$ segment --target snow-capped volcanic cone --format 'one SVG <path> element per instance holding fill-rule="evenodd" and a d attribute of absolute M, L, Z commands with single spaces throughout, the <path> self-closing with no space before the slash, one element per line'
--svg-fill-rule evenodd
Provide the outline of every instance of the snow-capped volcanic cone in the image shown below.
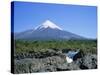
<path fill-rule="evenodd" d="M 43 24 L 35 28 L 36 30 L 46 28 L 56 29 L 63 30 L 55 24 L 49 20 L 46 20 Z"/>
<path fill-rule="evenodd" d="M 64 30 L 54 23 L 49 20 L 47 20 L 38 26 L 33 30 L 27 30 L 23 32 L 18 33 L 15 35 L 15 39 L 30 40 L 64 40 L 67 39 L 65 40 L 76 39 L 86 39 L 78 35 L 72 33 Z"/>

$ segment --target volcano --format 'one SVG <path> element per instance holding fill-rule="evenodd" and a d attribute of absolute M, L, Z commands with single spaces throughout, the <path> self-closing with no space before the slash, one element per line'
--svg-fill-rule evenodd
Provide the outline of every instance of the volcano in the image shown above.
<path fill-rule="evenodd" d="M 35 28 L 33 29 L 28 30 L 18 33 L 15 34 L 15 39 L 30 40 L 73 40 L 71 39 L 76 40 L 80 40 L 85 39 L 85 38 L 79 35 L 69 32 L 65 30 L 64 30 L 57 25 L 51 21 L 49 20 L 47 20 Z"/>

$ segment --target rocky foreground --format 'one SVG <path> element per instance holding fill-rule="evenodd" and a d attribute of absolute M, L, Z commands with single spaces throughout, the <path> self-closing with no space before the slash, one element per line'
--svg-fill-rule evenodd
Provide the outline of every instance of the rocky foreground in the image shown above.
<path fill-rule="evenodd" d="M 58 51 L 51 49 L 49 49 L 45 52 L 35 52 L 31 51 L 28 53 L 21 53 L 15 54 L 14 59 L 14 73 L 27 73 L 42 72 L 46 72 L 61 71 L 76 70 L 91 69 L 96 69 L 97 67 L 97 54 L 87 53 L 84 54 L 84 53 L 80 51 L 78 54 L 78 55 L 75 56 L 73 60 L 73 62 L 69 63 L 67 62 L 66 57 L 66 53 L 69 51 L 67 50 Z"/>

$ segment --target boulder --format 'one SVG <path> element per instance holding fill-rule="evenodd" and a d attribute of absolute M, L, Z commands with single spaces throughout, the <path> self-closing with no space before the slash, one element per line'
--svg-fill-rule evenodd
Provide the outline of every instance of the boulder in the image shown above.
<path fill-rule="evenodd" d="M 97 67 L 97 55 L 95 54 L 91 54 L 87 53 L 89 54 L 85 54 L 82 58 L 78 59 L 75 61 L 73 62 L 76 64 L 81 68 L 79 69 L 96 69 Z"/>

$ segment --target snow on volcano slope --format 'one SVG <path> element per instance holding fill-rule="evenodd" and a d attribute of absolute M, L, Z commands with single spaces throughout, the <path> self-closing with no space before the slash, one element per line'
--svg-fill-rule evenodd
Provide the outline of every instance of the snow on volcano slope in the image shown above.
<path fill-rule="evenodd" d="M 55 24 L 49 20 L 46 20 L 43 24 L 35 28 L 35 30 L 45 28 L 57 29 L 62 30 L 62 29 Z"/>

